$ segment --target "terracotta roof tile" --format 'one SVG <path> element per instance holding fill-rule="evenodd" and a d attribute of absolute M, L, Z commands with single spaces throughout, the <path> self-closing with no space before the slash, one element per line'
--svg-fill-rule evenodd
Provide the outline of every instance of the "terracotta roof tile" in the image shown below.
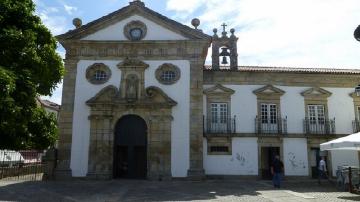
<path fill-rule="evenodd" d="M 360 69 L 349 69 L 329 68 L 309 68 L 289 67 L 284 67 L 254 66 L 238 66 L 238 70 L 232 70 L 228 68 L 230 67 L 222 67 L 221 66 L 219 70 L 213 70 L 211 65 L 205 65 L 204 67 L 204 71 L 226 71 L 253 72 L 268 72 L 289 73 L 302 73 L 317 74 L 315 73 L 322 74 L 360 74 Z"/>

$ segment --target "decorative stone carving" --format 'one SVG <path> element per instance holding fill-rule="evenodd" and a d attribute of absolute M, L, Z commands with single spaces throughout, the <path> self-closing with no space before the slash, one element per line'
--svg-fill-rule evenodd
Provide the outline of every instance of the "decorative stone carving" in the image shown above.
<path fill-rule="evenodd" d="M 94 64 L 88 67 L 86 71 L 86 79 L 91 83 L 96 85 L 99 84 L 103 84 L 107 82 L 110 78 L 111 76 L 111 72 L 110 68 L 103 63 L 94 63 Z"/>
<path fill-rule="evenodd" d="M 139 21 L 132 21 L 125 25 L 124 30 L 124 34 L 126 37 L 127 38 L 132 41 L 138 41 L 142 39 L 146 36 L 147 31 L 147 27 L 146 26 L 143 22 Z"/>
<path fill-rule="evenodd" d="M 132 87 L 136 87 L 136 89 L 132 89 L 132 93 L 136 92 L 136 96 L 134 96 L 138 99 L 141 98 L 145 96 L 144 91 L 145 90 L 144 83 L 144 73 L 145 69 L 149 67 L 149 65 L 140 60 L 132 58 L 127 58 L 116 66 L 121 70 L 121 78 L 120 89 L 121 95 L 120 93 L 121 98 L 128 98 L 129 94 L 128 94 Z M 133 84 L 137 84 L 132 86 L 129 90 L 129 86 L 132 82 Z M 129 77 L 133 77 L 131 81 L 127 79 L 131 78 Z M 130 103 L 131 101 L 132 97 L 131 99 L 130 97 Z"/>
<path fill-rule="evenodd" d="M 172 64 L 168 63 L 165 63 L 158 67 L 155 73 L 155 76 L 157 80 L 161 83 L 166 85 L 170 85 L 175 83 L 180 79 L 181 73 L 180 69 L 176 66 Z"/>
<path fill-rule="evenodd" d="M 123 97 L 119 96 L 119 90 L 114 86 L 107 86 L 91 99 L 85 103 L 91 108 L 89 119 L 90 121 L 90 149 L 89 147 L 88 177 L 95 178 L 111 178 L 112 175 L 114 143 L 114 129 L 118 119 L 126 115 L 133 114 L 140 116 L 145 120 L 148 127 L 147 136 L 148 142 L 147 153 L 148 151 L 147 179 L 169 179 L 171 176 L 171 133 L 172 109 L 177 103 L 163 92 L 160 88 L 153 86 L 146 88 L 143 97 L 137 97 L 136 103 L 129 104 L 128 97 Z M 136 74 L 129 74 L 127 78 L 129 83 L 137 79 Z M 139 94 L 126 93 L 127 96 L 133 96 Z M 127 88 L 130 89 L 132 84 Z"/>
<path fill-rule="evenodd" d="M 137 94 L 138 88 L 138 86 L 139 80 L 135 74 L 129 74 L 126 80 L 126 99 L 128 102 L 132 102 L 136 101 L 138 97 L 137 98 L 138 92 Z"/>

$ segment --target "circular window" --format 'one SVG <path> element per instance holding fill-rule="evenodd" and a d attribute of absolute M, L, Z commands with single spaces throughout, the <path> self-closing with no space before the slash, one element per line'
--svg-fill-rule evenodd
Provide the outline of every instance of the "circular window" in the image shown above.
<path fill-rule="evenodd" d="M 166 63 L 158 67 L 155 73 L 158 81 L 163 84 L 168 85 L 176 83 L 180 78 L 180 69 L 176 66 L 172 64 Z"/>
<path fill-rule="evenodd" d="M 124 30 L 124 35 L 130 40 L 134 41 L 138 41 L 144 38 L 146 34 L 147 30 L 147 28 L 145 24 L 143 22 L 139 21 L 132 21 L 125 25 Z"/>
<path fill-rule="evenodd" d="M 86 77 L 89 82 L 93 84 L 101 84 L 105 83 L 110 79 L 111 75 L 111 70 L 105 64 L 101 63 L 95 63 L 87 68 L 86 73 Z"/>

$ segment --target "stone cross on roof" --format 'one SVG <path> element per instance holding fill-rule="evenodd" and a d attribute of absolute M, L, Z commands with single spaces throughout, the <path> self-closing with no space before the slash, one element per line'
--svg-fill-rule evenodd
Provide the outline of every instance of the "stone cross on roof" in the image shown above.
<path fill-rule="evenodd" d="M 221 26 L 223 27 L 223 32 L 226 32 L 226 26 L 227 26 L 224 22 Z"/>

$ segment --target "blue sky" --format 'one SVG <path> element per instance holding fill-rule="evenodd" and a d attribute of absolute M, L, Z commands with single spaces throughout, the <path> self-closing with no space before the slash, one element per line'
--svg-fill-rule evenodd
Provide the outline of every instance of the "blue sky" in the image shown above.
<path fill-rule="evenodd" d="M 236 28 L 236 34 L 239 38 L 238 45 L 239 65 L 273 66 L 345 68 L 360 69 L 360 43 L 353 38 L 353 31 L 360 23 L 360 0 L 235 0 L 145 0 L 145 6 L 184 24 L 190 25 L 191 19 L 198 17 L 201 21 L 200 29 L 211 35 L 213 27 L 219 29 L 223 22 L 227 23 L 229 28 Z M 63 33 L 73 28 L 72 19 L 76 17 L 81 18 L 84 24 L 108 14 L 129 4 L 129 0 L 34 0 L 36 7 L 36 14 L 40 16 L 46 26 L 56 35 Z M 49 99 L 57 103 L 61 103 L 61 95 L 62 85 L 60 83 L 59 87 Z M 57 50 L 64 58 L 65 52 L 61 47 Z"/>

